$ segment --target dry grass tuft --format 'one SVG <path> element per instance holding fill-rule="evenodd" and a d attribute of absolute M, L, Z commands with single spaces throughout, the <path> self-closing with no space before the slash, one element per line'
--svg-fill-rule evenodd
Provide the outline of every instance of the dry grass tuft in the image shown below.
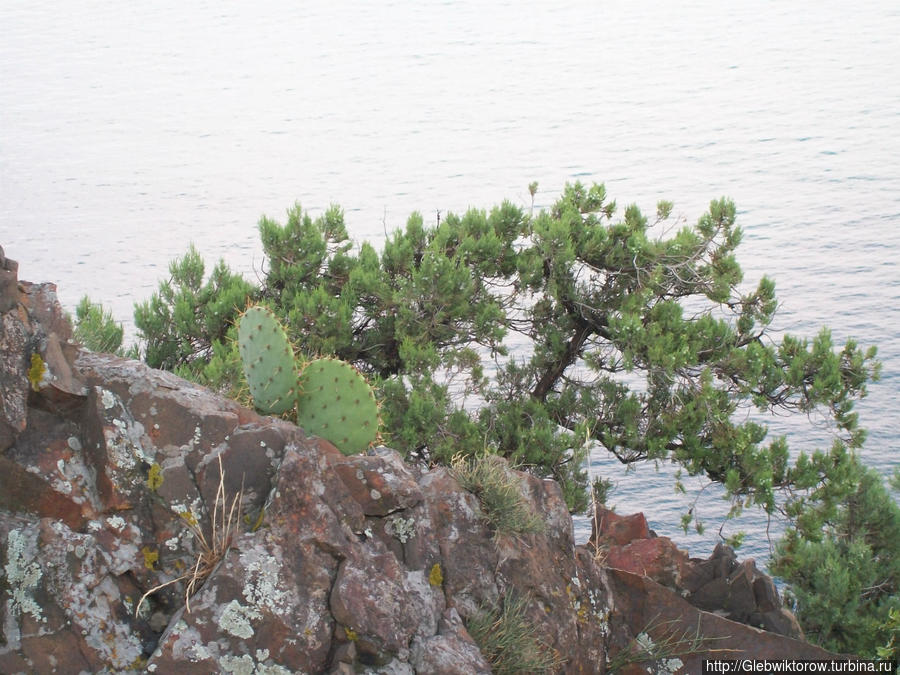
<path fill-rule="evenodd" d="M 195 594 L 220 563 L 230 547 L 238 524 L 242 506 L 243 490 L 239 491 L 233 498 L 229 507 L 225 493 L 224 482 L 224 471 L 222 466 L 221 455 L 218 459 L 220 477 L 211 519 L 210 538 L 206 537 L 201 526 L 192 518 L 184 518 L 186 524 L 197 542 L 200 549 L 196 562 L 188 572 L 174 579 L 149 589 L 141 598 L 135 610 L 136 617 L 146 597 L 170 585 L 187 580 L 185 591 L 185 608 L 190 613 L 190 597 Z"/>

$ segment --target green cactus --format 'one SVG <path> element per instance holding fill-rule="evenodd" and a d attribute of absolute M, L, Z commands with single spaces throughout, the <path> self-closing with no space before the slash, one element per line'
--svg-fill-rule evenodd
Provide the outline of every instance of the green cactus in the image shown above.
<path fill-rule="evenodd" d="M 243 366 L 255 405 L 262 412 L 269 414 L 282 414 L 297 405 L 297 424 L 310 433 L 329 440 L 345 454 L 363 453 L 377 437 L 379 421 L 378 408 L 372 388 L 361 374 L 348 363 L 332 358 L 316 359 L 303 366 L 294 361 L 292 348 L 282 325 L 270 310 L 259 306 L 249 308 L 241 318 L 238 330 L 238 344 Z"/>
<path fill-rule="evenodd" d="M 297 423 L 310 433 L 329 440 L 346 455 L 364 452 L 377 437 L 378 425 L 378 408 L 372 388 L 361 374 L 348 363 L 332 358 L 321 358 L 312 361 L 304 368 L 300 378 L 301 395 L 298 400 Z"/>
<path fill-rule="evenodd" d="M 248 309 L 241 317 L 238 332 L 238 344 L 245 373 L 255 405 L 261 411 L 267 414 L 281 414 L 291 409 L 296 404 L 298 373 L 289 339 L 274 313 L 266 308 L 255 306 Z"/>

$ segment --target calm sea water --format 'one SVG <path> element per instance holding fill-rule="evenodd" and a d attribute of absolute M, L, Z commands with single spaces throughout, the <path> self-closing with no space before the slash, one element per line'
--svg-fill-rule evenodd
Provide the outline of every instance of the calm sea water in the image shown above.
<path fill-rule="evenodd" d="M 211 264 L 220 257 L 251 278 L 263 263 L 255 225 L 261 214 L 279 217 L 296 199 L 315 213 L 335 201 L 344 207 L 353 238 L 379 243 L 415 209 L 433 221 L 437 212 L 491 206 L 507 198 L 528 206 L 527 184 L 539 180 L 538 207 L 551 204 L 567 181 L 605 182 L 612 198 L 652 210 L 658 198 L 674 200 L 677 213 L 693 222 L 712 199 L 726 194 L 736 201 L 746 238 L 739 255 L 749 283 L 766 273 L 776 279 L 782 305 L 777 329 L 811 336 L 827 323 L 838 338 L 879 345 L 885 375 L 860 410 L 870 433 L 867 460 L 888 474 L 897 463 L 900 345 L 900 71 L 896 57 L 900 10 L 895 2 L 767 1 L 748 3 L 561 0 L 552 2 L 452 1 L 341 2 L 265 0 L 253 3 L 83 0 L 28 3 L 15 0 L 0 4 L 0 243 L 19 264 L 21 279 L 56 282 L 62 303 L 71 310 L 83 293 L 106 304 L 132 333 L 132 305 L 152 294 L 170 262 L 193 242 Z M 710 551 L 711 536 L 684 536 L 674 524 L 703 484 L 691 482 L 688 498 L 674 496 L 667 468 L 643 467 L 632 474 L 598 456 L 592 469 L 619 482 L 612 499 L 621 511 L 646 510 L 653 527 L 700 554 Z M 829 442 L 818 420 L 800 420 L 775 424 L 799 449 Z M 749 554 L 767 557 L 766 524 L 755 514 L 723 531 L 750 530 Z M 699 510 L 714 533 L 725 505 L 704 493 Z"/>

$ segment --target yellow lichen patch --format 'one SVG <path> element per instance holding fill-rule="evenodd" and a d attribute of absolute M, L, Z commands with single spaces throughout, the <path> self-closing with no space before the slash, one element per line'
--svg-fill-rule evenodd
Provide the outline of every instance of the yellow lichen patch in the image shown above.
<path fill-rule="evenodd" d="M 31 386 L 34 391 L 39 391 L 40 385 L 44 378 L 46 371 L 46 364 L 38 353 L 32 353 L 30 367 L 27 374 Z"/>
<path fill-rule="evenodd" d="M 154 570 L 159 558 L 159 552 L 147 546 L 140 549 L 144 557 L 144 566 L 148 569 Z"/>
<path fill-rule="evenodd" d="M 249 514 L 245 515 L 243 519 L 245 524 L 249 526 L 251 532 L 255 532 L 263 525 L 265 513 L 265 509 L 264 507 L 260 510 L 256 519 L 251 524 L 251 519 Z"/>
<path fill-rule="evenodd" d="M 163 483 L 162 467 L 157 463 L 154 462 L 150 468 L 148 474 L 147 485 L 151 490 L 156 491 Z"/>
<path fill-rule="evenodd" d="M 138 656 L 128 667 L 129 670 L 143 670 L 147 663 L 147 658 L 143 656 Z"/>
<path fill-rule="evenodd" d="M 352 642 L 356 642 L 359 638 L 357 633 L 351 628 L 345 628 L 345 633 L 348 640 Z"/>
<path fill-rule="evenodd" d="M 191 511 L 183 511 L 178 514 L 189 526 L 194 527 L 198 527 L 198 521 Z"/>
<path fill-rule="evenodd" d="M 582 606 L 577 608 L 576 615 L 578 622 L 583 624 L 587 622 L 588 618 L 588 611 L 586 607 Z"/>
<path fill-rule="evenodd" d="M 442 569 L 439 563 L 435 563 L 432 567 L 429 574 L 429 583 L 433 586 L 438 587 L 442 585 L 443 581 Z"/>

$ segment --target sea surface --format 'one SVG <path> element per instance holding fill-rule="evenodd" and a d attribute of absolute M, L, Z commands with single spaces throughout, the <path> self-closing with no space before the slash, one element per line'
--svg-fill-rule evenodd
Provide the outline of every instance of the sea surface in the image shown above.
<path fill-rule="evenodd" d="M 333 202 L 343 206 L 353 240 L 380 243 L 416 209 L 433 223 L 439 213 L 496 205 L 505 199 L 530 207 L 529 182 L 539 181 L 535 207 L 550 206 L 568 181 L 602 182 L 621 206 L 635 202 L 651 214 L 658 199 L 673 200 L 676 215 L 693 223 L 715 197 L 734 198 L 745 237 L 738 254 L 749 286 L 765 274 L 775 278 L 781 305 L 776 330 L 812 337 L 825 324 L 837 339 L 877 345 L 885 372 L 859 410 L 870 433 L 864 457 L 887 475 L 898 465 L 900 377 L 900 65 L 900 4 L 884 0 L 850 4 L 828 0 L 725 2 L 431 0 L 367 2 L 262 0 L 257 2 L 58 0 L 37 3 L 11 0 L 0 6 L 0 244 L 20 265 L 20 279 L 58 283 L 60 300 L 71 311 L 84 293 L 112 310 L 133 338 L 132 310 L 167 276 L 167 265 L 193 242 L 211 266 L 219 258 L 252 279 L 264 265 L 255 225 L 262 213 L 279 219 L 296 200 L 316 215 Z M 673 493 L 670 466 L 644 466 L 631 473 L 597 455 L 590 469 L 619 485 L 610 498 L 620 512 L 645 511 L 654 529 L 701 556 L 712 550 L 727 505 L 700 481 L 689 481 L 686 497 Z M 779 528 L 753 512 L 721 532 L 748 531 L 744 552 L 764 561 Z M 773 421 L 798 450 L 831 444 L 819 418 Z M 707 534 L 683 534 L 676 523 L 697 496 Z M 587 538 L 589 523 L 578 520 L 578 538 Z"/>

